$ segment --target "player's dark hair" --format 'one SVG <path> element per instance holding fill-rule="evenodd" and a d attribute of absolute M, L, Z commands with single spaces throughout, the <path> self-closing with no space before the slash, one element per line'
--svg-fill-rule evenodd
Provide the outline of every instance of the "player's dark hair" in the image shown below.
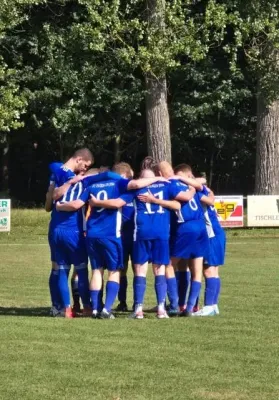
<path fill-rule="evenodd" d="M 177 165 L 174 169 L 174 173 L 177 174 L 179 172 L 192 172 L 192 170 L 191 166 L 185 163 L 184 163 Z"/>
<path fill-rule="evenodd" d="M 156 176 L 158 176 L 160 175 L 158 165 L 153 158 L 154 157 L 148 156 L 144 158 L 141 164 L 141 171 L 144 170 L 149 170 L 153 171 Z"/>
<path fill-rule="evenodd" d="M 82 159 L 87 161 L 91 161 L 93 165 L 94 159 L 94 158 L 91 152 L 88 148 L 82 148 L 77 150 L 76 150 L 74 154 L 73 153 L 73 158 L 81 157 Z"/>

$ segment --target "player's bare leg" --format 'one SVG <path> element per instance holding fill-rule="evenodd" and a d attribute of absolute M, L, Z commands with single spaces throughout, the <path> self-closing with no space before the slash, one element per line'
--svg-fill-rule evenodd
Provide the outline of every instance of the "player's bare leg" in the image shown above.
<path fill-rule="evenodd" d="M 128 262 L 125 262 L 123 270 L 121 270 L 120 275 L 120 289 L 118 295 L 118 297 L 119 303 L 116 309 L 116 311 L 118 311 L 123 312 L 128 311 L 126 295 L 127 295 L 127 277 L 128 266 Z M 126 287 L 122 287 L 123 283 L 124 282 L 126 283 Z"/>
<path fill-rule="evenodd" d="M 73 303 L 72 311 L 74 316 L 75 316 L 81 313 L 80 301 L 80 297 L 78 287 L 78 276 L 76 271 L 74 268 L 73 273 L 71 279 L 71 287 Z"/>
<path fill-rule="evenodd" d="M 99 268 L 101 269 L 95 269 L 92 271 L 92 275 L 90 283 L 90 291 L 92 310 L 92 317 L 94 318 L 98 317 L 98 316 L 101 311 L 102 307 L 102 303 L 101 296 L 102 298 L 103 277 L 104 272 L 103 268 Z"/>

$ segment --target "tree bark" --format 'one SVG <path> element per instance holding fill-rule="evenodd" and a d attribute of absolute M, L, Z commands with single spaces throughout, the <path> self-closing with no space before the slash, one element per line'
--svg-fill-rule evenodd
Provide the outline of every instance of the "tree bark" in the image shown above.
<path fill-rule="evenodd" d="M 270 106 L 266 105 L 263 97 L 260 93 L 258 96 L 257 109 L 257 142 L 256 165 L 255 194 L 262 195 L 279 195 L 279 101 L 274 101 Z"/>
<path fill-rule="evenodd" d="M 148 154 L 150 155 L 158 162 L 165 160 L 171 162 L 171 145 L 170 132 L 169 115 L 167 101 L 167 90 L 166 75 L 165 71 L 160 71 L 157 78 L 154 73 L 150 72 L 146 73 L 145 79 L 147 95 L 146 96 L 146 116 L 147 134 Z M 165 25 L 165 0 L 147 0 L 147 15 L 149 26 L 149 34 L 159 36 L 164 35 Z"/>
<path fill-rule="evenodd" d="M 146 113 L 148 154 L 150 155 L 158 162 L 165 160 L 169 161 L 171 164 L 171 144 L 169 120 L 169 115 L 167 103 L 167 95 L 166 80 L 165 78 L 157 79 L 148 74 L 146 77 L 146 87 L 147 91 L 146 98 Z"/>

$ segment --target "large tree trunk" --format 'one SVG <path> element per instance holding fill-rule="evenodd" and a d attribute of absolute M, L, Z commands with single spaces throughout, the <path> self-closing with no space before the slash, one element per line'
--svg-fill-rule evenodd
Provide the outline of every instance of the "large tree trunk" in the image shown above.
<path fill-rule="evenodd" d="M 167 88 L 165 71 L 159 71 L 158 78 L 151 72 L 146 73 L 145 79 L 147 92 L 146 97 L 146 111 L 147 133 L 148 154 L 152 156 L 157 162 L 165 160 L 171 162 L 171 143 L 170 134 L 169 115 L 167 103 Z M 149 36 L 155 35 L 159 42 L 158 46 L 160 42 L 159 37 L 164 35 L 165 23 L 165 0 L 147 0 L 147 15 L 149 26 Z"/>
<path fill-rule="evenodd" d="M 256 166 L 255 194 L 268 195 L 279 195 L 279 101 L 275 101 L 269 106 L 266 105 L 264 99 L 261 95 L 258 95 L 257 112 L 257 143 Z"/>
<path fill-rule="evenodd" d="M 171 162 L 171 145 L 169 121 L 169 116 L 167 102 L 166 78 L 158 79 L 150 76 L 146 76 L 146 87 L 147 89 L 146 102 L 147 134 L 148 154 L 152 156 L 157 162 L 165 160 Z"/>

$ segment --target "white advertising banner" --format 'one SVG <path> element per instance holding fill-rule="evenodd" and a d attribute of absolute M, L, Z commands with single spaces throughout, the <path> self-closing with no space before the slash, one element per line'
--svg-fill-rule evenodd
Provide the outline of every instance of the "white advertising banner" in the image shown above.
<path fill-rule="evenodd" d="M 214 205 L 217 212 L 220 224 L 224 227 L 243 227 L 244 223 L 243 202 L 243 196 L 237 195 L 235 196 L 215 196 L 215 203 Z"/>
<path fill-rule="evenodd" d="M 10 199 L 0 199 L 0 232 L 8 232 L 10 231 L 11 223 L 11 203 Z"/>
<path fill-rule="evenodd" d="M 247 209 L 248 207 L 247 222 L 249 227 L 274 227 L 279 226 L 279 195 L 259 195 L 255 196 L 247 196 Z"/>

